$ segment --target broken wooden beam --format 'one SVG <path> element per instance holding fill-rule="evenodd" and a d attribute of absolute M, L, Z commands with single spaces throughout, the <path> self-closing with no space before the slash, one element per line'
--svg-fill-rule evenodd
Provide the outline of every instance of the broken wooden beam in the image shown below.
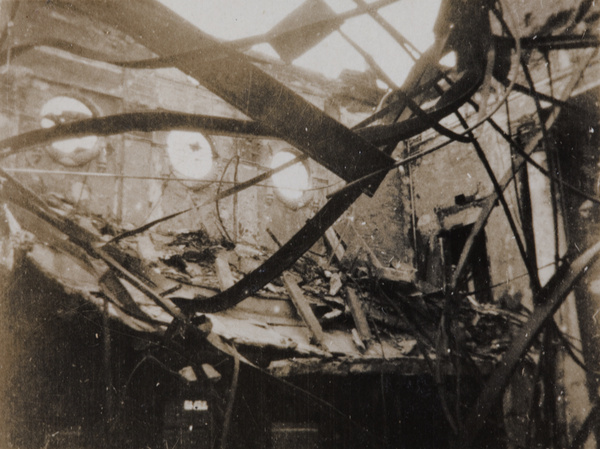
<path fill-rule="evenodd" d="M 311 332 L 314 342 L 327 351 L 327 346 L 325 340 L 325 336 L 321 326 L 313 312 L 308 302 L 291 274 L 286 271 L 283 275 L 284 283 L 290 295 L 291 299 L 299 314 Z"/>
<path fill-rule="evenodd" d="M 368 346 L 368 344 L 373 338 L 372 334 L 370 330 L 366 315 L 361 306 L 360 301 L 356 292 L 353 288 L 349 287 L 346 290 L 346 301 L 355 324 L 358 335 L 364 344 Z"/>
<path fill-rule="evenodd" d="M 361 353 L 366 351 L 367 349 L 365 342 L 363 340 L 360 336 L 356 328 L 351 329 L 351 334 L 353 342 L 357 348 L 358 348 Z"/>
<path fill-rule="evenodd" d="M 223 291 L 229 288 L 235 284 L 235 281 L 228 262 L 222 255 L 216 256 L 215 265 L 215 269 L 221 290 Z"/>
<path fill-rule="evenodd" d="M 341 262 L 345 254 L 345 250 L 340 240 L 337 236 L 333 228 L 328 228 L 325 232 L 324 236 L 327 242 L 332 249 L 332 251 L 338 262 Z"/>

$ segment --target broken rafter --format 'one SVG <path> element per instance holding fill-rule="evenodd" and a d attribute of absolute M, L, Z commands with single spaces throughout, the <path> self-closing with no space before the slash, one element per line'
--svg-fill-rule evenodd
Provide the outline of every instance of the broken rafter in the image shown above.
<path fill-rule="evenodd" d="M 332 251 L 332 255 L 336 257 L 337 261 L 341 263 L 344 257 L 345 251 L 341 241 L 337 236 L 333 228 L 329 228 L 325 231 L 324 236 Z"/>
<path fill-rule="evenodd" d="M 310 331 L 314 341 L 323 349 L 327 351 L 327 344 L 325 340 L 325 336 L 322 328 L 300 288 L 290 273 L 286 272 L 283 275 L 283 281 L 290 295 L 290 297 L 299 315 L 300 315 Z"/>
<path fill-rule="evenodd" d="M 439 133 L 458 141 L 463 142 L 467 142 L 471 139 L 456 133 L 441 125 L 437 121 L 430 117 L 428 113 L 423 110 L 407 95 L 402 90 L 398 90 L 398 86 L 394 82 L 383 70 L 369 53 L 364 50 L 340 29 L 338 32 L 363 58 L 371 69 L 376 73 L 380 80 L 386 83 L 390 88 L 396 90 L 395 94 L 399 96 L 400 101 L 407 105 L 414 114 Z"/>
<path fill-rule="evenodd" d="M 379 125 L 363 128 L 360 131 L 361 136 L 376 145 L 392 144 L 407 139 L 428 129 L 445 117 L 455 111 L 474 94 L 482 81 L 483 72 L 480 67 L 464 72 L 452 87 L 442 95 L 435 106 L 427 110 L 414 109 L 420 113 L 418 116 L 388 125 Z M 459 140 L 465 140 L 462 136 Z M 454 134 L 452 138 L 457 138 Z"/>
<path fill-rule="evenodd" d="M 346 290 L 346 294 L 347 304 L 352 316 L 359 336 L 363 343 L 367 346 L 372 339 L 373 336 L 370 330 L 366 315 L 361 306 L 361 302 L 356 292 L 353 288 L 348 287 Z"/>

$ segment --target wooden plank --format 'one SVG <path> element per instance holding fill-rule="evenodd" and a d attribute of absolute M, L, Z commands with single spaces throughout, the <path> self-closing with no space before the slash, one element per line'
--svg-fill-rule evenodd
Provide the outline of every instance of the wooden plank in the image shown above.
<path fill-rule="evenodd" d="M 341 242 L 338 238 L 333 228 L 329 228 L 325 232 L 324 236 L 327 242 L 331 247 L 338 262 L 341 262 L 345 254 L 345 250 Z"/>
<path fill-rule="evenodd" d="M 362 354 L 363 353 L 367 350 L 365 343 L 358 333 L 357 329 L 353 328 L 351 331 L 352 339 L 355 345 L 359 350 Z"/>
<path fill-rule="evenodd" d="M 235 284 L 235 279 L 234 281 L 233 275 L 230 269 L 228 261 L 221 255 L 218 255 L 215 261 L 215 268 L 221 290 L 223 291 L 229 288 Z"/>
<path fill-rule="evenodd" d="M 360 339 L 367 345 L 371 341 L 373 337 L 369 327 L 365 313 L 362 308 L 358 296 L 353 288 L 349 287 L 346 290 L 346 295 L 347 303 L 354 321 Z"/>
<path fill-rule="evenodd" d="M 286 272 L 283 275 L 284 283 L 290 295 L 291 299 L 297 310 L 309 329 L 313 337 L 313 341 L 326 350 L 327 347 L 323 330 L 301 290 L 290 273 Z"/>

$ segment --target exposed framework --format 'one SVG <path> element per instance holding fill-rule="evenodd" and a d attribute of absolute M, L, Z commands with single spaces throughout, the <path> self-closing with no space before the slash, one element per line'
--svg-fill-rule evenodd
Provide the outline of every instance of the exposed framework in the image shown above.
<path fill-rule="evenodd" d="M 460 42 L 471 29 L 466 29 L 449 2 L 444 3 L 436 29 L 436 43 L 419 58 L 405 85 L 397 90 L 393 100 L 357 129 L 350 130 L 336 122 L 260 70 L 255 61 L 233 48 L 249 44 L 251 40 L 230 44 L 218 43 L 191 26 L 180 28 L 167 39 L 173 29 L 168 22 L 169 13 L 153 2 L 136 3 L 113 0 L 98 2 L 89 0 L 78 3 L 77 9 L 132 36 L 159 56 L 151 61 L 115 62 L 123 66 L 145 68 L 173 66 L 192 76 L 254 120 L 245 121 L 171 113 L 135 113 L 89 119 L 13 137 L 0 142 L 3 157 L 34 145 L 70 137 L 91 134 L 113 134 L 135 130 L 147 131 L 178 128 L 201 129 L 210 133 L 238 136 L 246 135 L 276 137 L 286 140 L 349 183 L 330 197 L 329 202 L 265 263 L 232 287 L 210 298 L 198 298 L 184 312 L 178 308 L 176 295 L 163 295 L 125 263 L 125 256 L 114 246 L 105 246 L 82 228 L 53 212 L 36 196 L 2 169 L 0 174 L 5 180 L 2 196 L 41 217 L 94 257 L 104 260 L 118 277 L 126 279 L 180 322 L 192 328 L 191 315 L 230 308 L 265 285 L 304 254 L 363 192 L 372 194 L 387 172 L 458 140 L 472 144 L 493 183 L 495 192 L 486 202 L 468 238 L 446 293 L 446 322 L 452 321 L 452 311 L 462 299 L 466 264 L 477 235 L 482 231 L 493 208 L 499 201 L 510 224 L 529 275 L 538 306 L 527 324 L 519 331 L 501 366 L 487 382 L 464 424 L 446 408 L 447 418 L 465 447 L 472 445 L 520 360 L 543 328 L 555 329 L 551 318 L 575 282 L 600 255 L 600 244 L 594 245 L 573 261 L 564 260 L 550 282 L 542 289 L 538 278 L 531 235 L 524 231 L 524 241 L 508 207 L 503 193 L 514 179 L 514 171 L 497 180 L 472 130 L 486 122 L 522 157 L 515 171 L 533 163 L 531 153 L 544 139 L 596 51 L 590 51 L 574 69 L 559 98 L 538 94 L 528 72 L 527 59 L 521 50 L 537 48 L 542 50 L 594 48 L 600 43 L 597 36 L 550 36 L 540 39 L 512 35 L 498 7 L 490 2 L 485 8 L 469 12 L 480 16 L 477 25 L 482 37 L 474 48 L 461 46 Z M 513 88 L 528 92 L 535 101 L 541 128 L 524 149 L 491 118 L 506 100 Z M 506 93 L 497 106 L 474 124 L 469 124 L 458 112 L 465 102 L 478 109 L 472 97 L 482 84 L 488 82 L 491 73 L 507 86 Z M 398 161 L 389 156 L 396 144 L 430 128 L 449 138 L 444 144 Z M 438 61 L 451 48 L 458 50 L 458 66 L 464 68 L 457 79 L 451 79 L 439 69 Z M 296 160 L 217 195 L 217 200 L 245 189 L 292 164 Z M 456 114 L 464 130 L 457 133 L 442 126 L 438 121 L 451 114 Z M 504 28 L 505 36 L 493 36 L 488 23 L 489 12 L 495 13 Z M 439 98 L 433 107 L 423 110 L 419 104 L 425 90 L 435 90 Z M 12 49 L 13 56 L 39 45 L 64 48 L 64 42 L 39 42 Z M 558 188 L 573 189 L 594 202 L 598 199 L 567 184 L 559 177 L 549 175 Z M 490 59 L 488 55 L 508 55 L 512 54 L 512 74 L 501 71 L 507 64 L 502 58 Z M 139 233 L 177 213 L 130 231 L 118 239 Z M 553 105 L 550 115 L 544 120 L 540 100 L 550 101 Z M 528 82 L 527 87 L 515 83 L 519 63 Z M 385 19 L 375 12 L 374 3 L 369 11 L 386 30 Z M 404 49 L 411 44 L 396 31 L 393 35 Z M 258 38 L 267 41 L 299 30 L 288 30 L 277 36 L 268 35 Z M 79 47 L 77 52 L 86 57 L 103 58 Z M 130 310 L 139 318 L 151 321 L 141 310 Z M 365 57 L 377 73 L 383 73 L 365 53 Z M 444 79 L 451 87 L 444 91 L 437 83 Z M 328 21 L 338 26 L 345 17 L 339 16 Z M 365 13 L 365 6 L 361 0 L 358 12 Z M 342 164 L 350 156 L 355 164 Z M 378 119 L 382 124 L 367 126 Z M 178 46 L 186 41 L 186 49 Z M 378 6 L 391 2 L 378 2 Z"/>

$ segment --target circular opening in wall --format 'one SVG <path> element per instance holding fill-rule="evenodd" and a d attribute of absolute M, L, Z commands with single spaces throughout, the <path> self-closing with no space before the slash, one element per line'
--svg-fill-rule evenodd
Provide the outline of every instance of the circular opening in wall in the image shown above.
<path fill-rule="evenodd" d="M 56 160 L 62 164 L 68 166 L 79 166 L 87 163 L 99 156 L 101 149 L 99 145 L 97 145 L 98 137 L 93 135 L 79 138 L 67 139 L 55 142 L 47 147 L 49 154 Z M 78 100 L 70 97 L 62 96 L 58 96 L 53 98 L 44 104 L 40 112 L 41 118 L 40 125 L 44 128 L 50 128 L 54 126 L 93 117 L 93 113 L 85 104 Z"/>
<path fill-rule="evenodd" d="M 205 136 L 198 132 L 184 131 L 171 131 L 167 137 L 167 151 L 171 165 L 176 172 L 187 178 L 200 179 L 205 178 L 212 169 L 213 161 L 213 153 L 212 146 Z"/>
<path fill-rule="evenodd" d="M 278 192 L 284 200 L 295 202 L 299 202 L 303 197 L 309 187 L 310 179 L 308 168 L 304 162 L 298 162 L 280 172 L 273 175 L 272 180 Z M 294 159 L 297 155 L 289 151 L 281 151 L 274 155 L 271 164 L 271 168 L 275 168 Z"/>

